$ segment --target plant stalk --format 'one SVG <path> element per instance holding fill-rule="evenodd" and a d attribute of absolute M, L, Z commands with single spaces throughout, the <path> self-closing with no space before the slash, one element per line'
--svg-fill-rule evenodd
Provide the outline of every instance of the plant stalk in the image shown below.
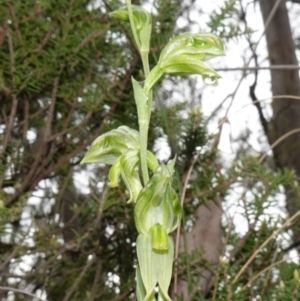
<path fill-rule="evenodd" d="M 136 103 L 140 103 L 137 106 L 139 123 L 140 143 L 140 161 L 142 174 L 143 178 L 144 186 L 149 182 L 149 176 L 147 162 L 147 155 L 148 135 L 149 125 L 151 113 L 152 99 L 152 91 L 150 91 L 147 96 L 147 100 L 142 104 L 140 100 L 136 100 Z M 133 15 L 132 11 L 131 0 L 126 0 L 130 23 L 136 44 L 141 56 L 145 77 L 146 78 L 150 72 L 148 56 L 149 52 L 149 49 L 141 49 L 141 43 L 140 43 L 136 29 L 134 25 Z"/>

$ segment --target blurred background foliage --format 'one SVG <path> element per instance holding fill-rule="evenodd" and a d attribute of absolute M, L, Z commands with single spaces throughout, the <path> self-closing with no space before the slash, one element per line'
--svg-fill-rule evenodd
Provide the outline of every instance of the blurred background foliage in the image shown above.
<path fill-rule="evenodd" d="M 127 195 L 123 183 L 116 189 L 107 188 L 107 167 L 100 165 L 78 165 L 86 149 L 98 135 L 123 124 L 137 129 L 137 119 L 130 80 L 132 75 L 139 81 L 144 79 L 140 60 L 134 47 L 128 25 L 110 18 L 108 12 L 121 6 L 120 1 L 48 0 L 34 0 L 20 1 L 0 0 L 0 182 L 0 301 L 34 300 L 65 301 L 108 301 L 135 300 L 135 241 L 137 236 L 133 220 L 133 206 L 126 204 Z M 273 214 L 271 209 L 282 205 L 283 185 L 290 185 L 299 196 L 299 188 L 292 171 L 275 171 L 268 159 L 260 162 L 260 157 L 244 150 L 234 163 L 225 164 L 217 149 L 219 136 L 209 133 L 198 100 L 200 96 L 192 77 L 180 80 L 187 88 L 189 97 L 178 102 L 171 99 L 183 86 L 177 86 L 178 78 L 166 78 L 157 92 L 150 132 L 150 147 L 159 154 L 164 146 L 168 154 L 162 160 L 177 155 L 176 180 L 178 195 L 186 188 L 182 234 L 184 238 L 196 224 L 195 213 L 199 207 L 213 202 L 224 207 L 222 222 L 222 247 L 219 266 L 213 272 L 214 276 L 207 292 L 199 290 L 203 267 L 208 268 L 201 246 L 191 253 L 181 251 L 176 270 L 178 277 L 189 282 L 185 300 L 296 300 L 299 295 L 299 267 L 288 255 L 292 223 L 285 224 L 288 215 Z M 176 22 L 179 17 L 187 16 L 196 1 L 155 0 L 152 45 L 150 63 L 154 67 L 162 48 L 171 36 L 179 31 Z M 227 39 L 235 39 L 252 32 L 240 24 L 240 10 L 237 1 L 225 1 L 223 7 L 212 13 L 207 28 Z M 227 212 L 234 209 L 241 216 L 241 227 L 237 227 Z M 186 187 L 184 183 L 188 176 L 190 181 Z"/>

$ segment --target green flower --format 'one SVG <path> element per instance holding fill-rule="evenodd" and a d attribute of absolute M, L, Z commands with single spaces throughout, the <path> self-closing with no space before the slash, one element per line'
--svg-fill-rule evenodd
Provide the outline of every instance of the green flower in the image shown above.
<path fill-rule="evenodd" d="M 196 55 L 199 60 L 206 61 L 210 59 L 224 54 L 224 46 L 222 40 L 218 37 L 212 34 L 206 33 L 199 33 L 195 34 L 189 33 L 183 33 L 171 39 L 161 52 L 159 62 L 162 62 L 166 60 L 170 60 L 171 58 L 175 58 L 182 54 L 189 55 Z"/>
<path fill-rule="evenodd" d="M 159 251 L 168 249 L 168 233 L 172 232 L 178 225 L 180 218 L 181 210 L 177 195 L 172 186 L 172 180 L 174 159 L 167 166 L 163 164 L 157 167 L 152 177 L 148 183 L 139 194 L 135 208 L 135 221 L 138 232 L 146 235 L 150 235 L 152 240 L 152 248 Z"/>
<path fill-rule="evenodd" d="M 140 51 L 149 51 L 149 47 L 152 27 L 152 18 L 151 14 L 139 6 L 133 5 L 131 5 L 132 9 L 133 23 L 134 29 L 136 30 L 137 34 L 137 40 L 135 41 Z M 129 14 L 126 6 L 120 9 L 112 12 L 111 11 L 110 15 L 124 21 L 130 21 Z"/>
<path fill-rule="evenodd" d="M 121 126 L 118 128 L 110 131 L 98 137 L 92 144 L 85 156 L 80 163 L 99 163 L 112 164 L 125 152 L 131 150 L 139 150 L 140 146 L 139 141 L 139 132 L 126 126 Z"/>
<path fill-rule="evenodd" d="M 103 163 L 112 165 L 109 174 L 109 184 L 112 188 L 118 186 L 118 181 L 121 176 L 129 192 L 130 196 L 128 202 L 135 202 L 139 194 L 143 187 L 139 176 L 140 154 L 139 132 L 126 126 L 122 126 L 118 128 L 110 131 L 98 137 L 92 144 L 81 163 Z M 158 162 L 154 154 L 147 150 L 147 165 L 150 170 L 154 171 L 158 167 Z"/>
<path fill-rule="evenodd" d="M 137 199 L 139 194 L 143 187 L 139 175 L 139 168 L 140 158 L 138 150 L 130 150 L 132 151 L 127 151 L 122 154 L 114 163 L 111 168 L 109 174 L 109 181 L 110 179 L 109 186 L 112 187 L 118 187 L 118 181 L 121 176 L 126 186 L 129 191 L 130 197 L 127 203 L 135 202 Z M 147 155 L 148 167 L 153 170 L 157 167 L 158 163 L 154 155 L 148 150 Z"/>
<path fill-rule="evenodd" d="M 139 233 L 137 240 L 137 254 L 139 265 L 137 269 L 137 295 L 138 301 L 155 301 L 155 288 L 158 284 L 159 291 L 158 301 L 171 301 L 168 292 L 172 274 L 172 267 L 174 255 L 174 245 L 172 239 L 168 234 L 177 227 L 180 220 L 181 211 L 179 202 L 176 193 L 172 187 L 172 178 L 174 171 L 175 158 L 166 165 L 162 164 L 156 168 L 148 184 L 143 188 L 138 197 L 134 213 L 136 226 Z"/>
<path fill-rule="evenodd" d="M 200 74 L 202 77 L 205 83 L 214 83 L 221 76 L 212 69 L 209 65 L 203 62 L 218 56 L 224 55 L 224 48 L 223 43 L 220 38 L 212 34 L 200 34 L 184 33 L 170 40 L 161 53 L 158 63 L 151 71 L 145 82 L 144 90 L 147 94 L 160 78 L 165 74 L 181 75 Z"/>

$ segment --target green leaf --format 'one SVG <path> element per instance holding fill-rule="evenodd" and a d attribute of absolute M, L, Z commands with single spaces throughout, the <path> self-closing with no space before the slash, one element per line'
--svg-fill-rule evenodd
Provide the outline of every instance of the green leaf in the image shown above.
<path fill-rule="evenodd" d="M 146 94 L 141 85 L 141 84 L 132 77 L 132 79 L 131 77 L 134 92 L 134 96 L 137 108 L 138 116 L 139 123 L 148 122 L 149 120 L 148 112 L 148 108 L 147 104 L 148 98 L 147 94 Z"/>
<path fill-rule="evenodd" d="M 150 170 L 153 171 L 157 168 L 159 164 L 157 159 L 153 153 L 147 150 L 147 164 Z"/>

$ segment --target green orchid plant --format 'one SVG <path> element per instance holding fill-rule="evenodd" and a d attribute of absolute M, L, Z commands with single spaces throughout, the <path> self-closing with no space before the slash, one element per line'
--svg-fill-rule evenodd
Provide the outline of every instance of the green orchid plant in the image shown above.
<path fill-rule="evenodd" d="M 135 203 L 134 215 L 136 227 L 139 234 L 136 243 L 138 262 L 136 273 L 136 295 L 138 301 L 171 301 L 168 292 L 171 280 L 174 255 L 174 243 L 169 233 L 175 230 L 180 222 L 181 214 L 181 209 L 176 192 L 172 186 L 172 180 L 174 172 L 175 158 L 165 165 L 159 162 L 153 153 L 147 149 L 148 132 L 151 114 L 152 100 L 152 91 L 155 85 L 165 74 L 180 75 L 198 74 L 202 76 L 205 83 L 214 83 L 220 77 L 205 61 L 218 56 L 224 55 L 224 48 L 221 39 L 212 34 L 204 33 L 184 33 L 170 40 L 161 52 L 157 65 L 150 71 L 148 58 L 152 25 L 152 16 L 141 7 L 131 4 L 131 0 L 126 0 L 127 6 L 110 13 L 113 17 L 130 22 L 131 28 L 136 46 L 140 53 L 143 65 L 145 77 L 145 82 L 141 83 L 132 78 L 133 91 L 138 114 L 139 132 L 126 126 L 121 126 L 102 135 L 93 142 L 81 163 L 101 163 L 112 165 L 109 174 L 109 186 L 114 187 L 118 186 L 119 178 L 123 180 L 129 192 L 129 203 Z M 152 176 L 148 178 L 150 169 Z M 158 287 L 158 293 L 154 292 Z"/>

